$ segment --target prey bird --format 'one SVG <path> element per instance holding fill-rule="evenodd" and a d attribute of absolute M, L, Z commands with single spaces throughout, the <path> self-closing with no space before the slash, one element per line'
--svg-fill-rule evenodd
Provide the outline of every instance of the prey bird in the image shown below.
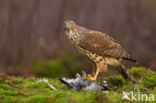
<path fill-rule="evenodd" d="M 124 48 L 111 37 L 106 34 L 95 30 L 91 30 L 81 26 L 78 26 L 75 22 L 71 20 L 68 20 L 64 22 L 64 28 L 65 32 L 72 43 L 78 50 L 80 52 L 85 55 L 90 59 L 96 64 L 96 72 L 94 76 L 93 76 L 89 74 L 85 79 L 90 79 L 88 80 L 96 81 L 97 78 L 99 73 L 102 71 L 107 72 L 108 70 L 107 65 L 110 65 L 118 68 L 116 69 L 121 73 L 124 78 L 127 78 L 133 81 L 133 82 L 137 82 L 136 81 L 132 75 L 130 73 L 127 68 L 125 68 L 124 64 L 124 60 L 128 60 L 134 62 L 136 62 L 136 60 L 132 59 L 132 58 L 124 49 Z M 118 69 L 119 68 L 121 69 Z"/>

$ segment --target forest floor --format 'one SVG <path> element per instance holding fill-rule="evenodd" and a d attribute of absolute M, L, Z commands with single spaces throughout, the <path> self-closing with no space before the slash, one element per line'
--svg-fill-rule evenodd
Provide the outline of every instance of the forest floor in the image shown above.
<path fill-rule="evenodd" d="M 108 81 L 108 86 L 110 89 L 108 93 L 100 92 L 77 92 L 71 91 L 73 90 L 62 83 L 57 79 L 44 78 L 45 79 L 51 84 L 57 88 L 57 90 L 52 90 L 43 80 L 42 82 L 43 78 L 38 78 L 32 77 L 30 78 L 16 77 L 0 74 L 0 103 L 136 103 L 134 102 L 139 103 L 141 102 L 146 103 L 147 101 L 151 103 L 156 103 L 156 73 L 152 71 L 149 69 L 142 67 L 133 67 L 130 71 L 137 80 L 137 83 L 135 84 L 130 81 L 125 80 L 120 76 L 111 76 L 103 79 Z M 124 96 L 123 91 L 124 93 L 129 92 L 128 96 L 129 100 L 121 98 Z"/>

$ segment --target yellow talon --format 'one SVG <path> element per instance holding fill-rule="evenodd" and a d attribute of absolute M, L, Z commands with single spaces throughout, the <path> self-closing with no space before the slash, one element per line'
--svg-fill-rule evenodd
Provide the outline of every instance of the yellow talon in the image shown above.
<path fill-rule="evenodd" d="M 91 76 L 89 73 L 87 77 L 84 77 L 84 79 L 87 79 L 95 82 L 96 80 L 96 78 Z"/>
<path fill-rule="evenodd" d="M 92 75 L 88 74 L 88 76 L 83 78 L 86 79 L 87 79 L 95 82 L 97 78 L 100 71 L 99 67 L 98 67 L 96 72 L 93 78 Z"/>
<path fill-rule="evenodd" d="M 156 86 L 154 88 L 156 91 Z"/>

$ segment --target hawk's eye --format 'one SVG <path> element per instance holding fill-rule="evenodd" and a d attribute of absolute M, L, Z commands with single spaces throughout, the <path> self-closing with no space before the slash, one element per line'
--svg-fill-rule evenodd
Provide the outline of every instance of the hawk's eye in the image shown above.
<path fill-rule="evenodd" d="M 70 25 L 73 26 L 74 26 L 74 22 L 70 22 Z"/>

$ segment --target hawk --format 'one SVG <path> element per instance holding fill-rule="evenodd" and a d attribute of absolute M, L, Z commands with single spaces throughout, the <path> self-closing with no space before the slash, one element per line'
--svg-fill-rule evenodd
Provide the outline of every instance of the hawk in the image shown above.
<path fill-rule="evenodd" d="M 71 20 L 68 20 L 64 22 L 64 26 L 65 32 L 72 43 L 78 50 L 80 52 L 84 54 L 85 55 L 96 64 L 96 72 L 93 78 L 90 74 L 86 77 L 84 78 L 94 81 L 96 81 L 97 78 L 99 73 L 102 71 L 108 71 L 107 65 L 110 65 L 119 68 L 120 66 L 120 69 L 116 69 L 124 76 L 122 77 L 127 78 L 135 82 L 135 80 L 133 76 L 130 73 L 127 68 L 125 68 L 123 61 L 124 60 L 128 60 L 134 62 L 136 62 L 136 60 L 132 59 L 130 55 L 124 50 L 124 48 L 111 37 L 104 33 L 97 31 L 88 29 L 84 27 L 78 26 L 75 22 Z"/>

